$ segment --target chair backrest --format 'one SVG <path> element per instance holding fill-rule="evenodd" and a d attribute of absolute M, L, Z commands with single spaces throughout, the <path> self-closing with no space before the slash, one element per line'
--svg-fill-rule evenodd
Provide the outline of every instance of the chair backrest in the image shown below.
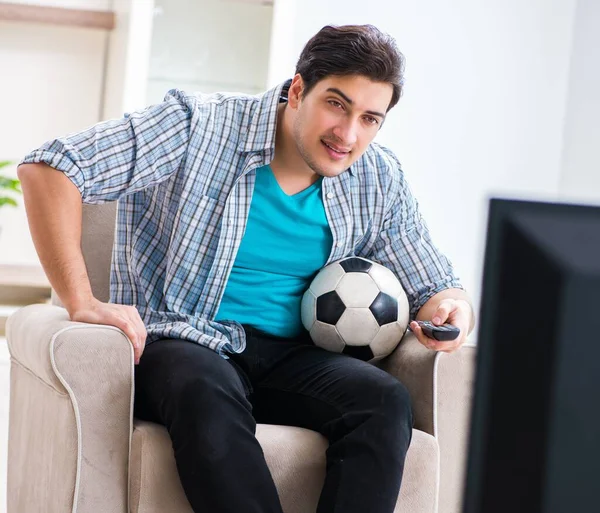
<path fill-rule="evenodd" d="M 117 201 L 100 205 L 83 205 L 82 220 L 82 236 L 81 247 L 94 296 L 101 301 L 108 301 L 111 259 L 115 230 Z M 61 305 L 60 301 L 53 290 L 52 295 L 52 304 Z"/>

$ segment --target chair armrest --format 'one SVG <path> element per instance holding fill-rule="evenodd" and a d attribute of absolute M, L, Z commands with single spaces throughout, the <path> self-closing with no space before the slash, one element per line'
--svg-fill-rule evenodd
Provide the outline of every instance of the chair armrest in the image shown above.
<path fill-rule="evenodd" d="M 440 480 L 439 513 L 458 513 L 461 509 L 464 474 L 466 466 L 468 445 L 468 437 L 476 358 L 476 347 L 468 342 L 454 353 L 434 352 L 425 348 L 409 331 L 393 353 L 381 361 L 378 366 L 395 376 L 408 388 L 412 400 L 415 428 L 431 434 L 438 440 L 440 451 Z"/>
<path fill-rule="evenodd" d="M 468 342 L 458 351 L 452 354 L 440 353 L 437 369 L 436 398 L 435 434 L 440 446 L 440 469 L 441 473 L 440 488 L 439 513 L 460 513 L 462 509 L 462 501 L 467 460 L 470 425 L 470 417 L 474 386 L 476 363 L 476 346 Z"/>
<path fill-rule="evenodd" d="M 434 378 L 437 354 L 424 347 L 411 332 L 407 332 L 398 346 L 392 353 L 376 364 L 381 368 L 399 379 L 407 388 L 411 396 L 415 428 L 435 436 L 434 417 L 435 404 L 434 399 Z"/>
<path fill-rule="evenodd" d="M 80 513 L 103 511 L 114 513 L 127 512 L 128 472 L 133 404 L 133 348 L 122 331 L 114 327 L 71 322 L 64 308 L 47 305 L 30 305 L 14 313 L 7 321 L 7 338 L 11 361 L 11 400 L 9 420 L 9 476 L 8 495 L 9 511 L 76 511 Z M 62 474 L 62 482 L 73 476 L 73 484 L 58 483 L 57 487 L 65 488 L 64 504 L 57 504 L 52 490 L 53 474 Z M 56 451 L 72 453 L 72 458 L 56 457 Z M 54 509 L 43 509 L 51 506 L 40 502 L 50 499 Z M 55 468 L 58 462 L 68 468 Z"/>

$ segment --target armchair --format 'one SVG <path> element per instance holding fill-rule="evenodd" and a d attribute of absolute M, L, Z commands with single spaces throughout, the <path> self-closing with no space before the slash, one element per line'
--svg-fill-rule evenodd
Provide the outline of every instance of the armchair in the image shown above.
<path fill-rule="evenodd" d="M 56 297 L 52 305 L 29 305 L 12 315 L 7 322 L 7 337 L 11 359 L 7 501 L 9 513 L 49 512 L 100 513 L 192 513 L 179 481 L 167 431 L 161 426 L 133 418 L 134 370 L 132 346 L 118 328 L 72 322 Z M 409 389 L 413 402 L 415 425 L 400 494 L 395 513 L 458 513 L 460 508 L 474 365 L 475 348 L 467 345 L 454 354 L 434 353 L 421 346 L 412 334 L 408 334 L 393 354 L 377 364 L 399 378 Z M 257 434 L 276 484 L 286 513 L 310 513 L 315 511 L 325 472 L 326 439 L 319 434 L 305 429 L 285 426 L 258 425 Z M 82 248 L 95 296 L 102 301 L 108 300 L 108 281 L 116 208 L 116 204 L 84 205 Z"/>

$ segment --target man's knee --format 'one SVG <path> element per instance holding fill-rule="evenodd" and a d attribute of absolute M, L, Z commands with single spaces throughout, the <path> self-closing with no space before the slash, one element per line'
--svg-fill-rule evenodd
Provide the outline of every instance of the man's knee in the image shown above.
<path fill-rule="evenodd" d="M 364 367 L 360 369 L 356 369 L 356 373 L 348 380 L 351 384 L 347 389 L 349 403 L 344 409 L 343 422 L 346 429 L 360 431 L 365 440 L 377 447 L 394 462 L 401 463 L 412 438 L 413 419 L 410 396 L 408 390 L 399 380 L 379 369 Z"/>
<path fill-rule="evenodd" d="M 382 426 L 386 427 L 390 427 L 392 431 L 401 428 L 412 430 L 413 424 L 413 419 L 411 399 L 407 388 L 397 379 L 391 375 L 382 371 L 377 373 L 376 379 L 369 380 L 369 385 L 364 387 L 363 398 L 366 407 L 370 410 L 372 415 L 381 419 Z"/>
<path fill-rule="evenodd" d="M 412 438 L 412 431 L 414 423 L 410 394 L 405 386 L 398 380 L 390 375 L 382 387 L 382 400 L 379 406 L 375 410 L 374 414 L 380 416 L 381 419 L 379 436 L 388 444 L 390 449 L 394 447 L 403 453 L 408 447 Z"/>
<path fill-rule="evenodd" d="M 383 404 L 384 411 L 391 415 L 404 414 L 408 413 L 412 415 L 411 400 L 408 390 L 399 380 L 390 375 L 383 387 L 383 395 L 384 399 Z"/>

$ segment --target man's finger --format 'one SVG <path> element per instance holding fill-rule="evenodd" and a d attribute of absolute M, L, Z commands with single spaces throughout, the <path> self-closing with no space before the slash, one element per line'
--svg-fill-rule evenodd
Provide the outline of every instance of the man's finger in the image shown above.
<path fill-rule="evenodd" d="M 451 353 L 458 349 L 462 344 L 462 337 L 452 341 L 437 341 L 426 336 L 421 328 L 414 320 L 410 325 L 411 329 L 421 344 L 431 350 Z"/>
<path fill-rule="evenodd" d="M 146 330 L 138 311 L 133 305 L 119 308 L 119 313 L 123 315 L 124 320 L 127 324 L 129 331 L 126 332 L 131 340 L 134 348 L 135 363 L 138 364 L 144 349 L 146 336 Z M 133 333 L 133 337 L 129 334 L 129 333 Z"/>
<path fill-rule="evenodd" d="M 137 336 L 137 343 L 142 352 L 145 345 L 145 341 L 147 336 L 147 332 L 144 324 L 139 314 L 139 313 L 135 307 L 131 307 L 131 309 L 129 309 L 130 319 L 134 326 Z"/>
<path fill-rule="evenodd" d="M 411 329 L 417 338 L 420 343 L 429 349 L 433 349 L 433 343 L 436 342 L 426 336 L 420 326 L 414 320 L 410 325 Z"/>
<path fill-rule="evenodd" d="M 117 317 L 118 321 L 117 327 L 121 329 L 126 335 L 129 339 L 133 345 L 134 351 L 135 362 L 138 363 L 141 355 L 140 345 L 137 334 L 131 322 L 128 320 L 121 317 Z"/>
<path fill-rule="evenodd" d="M 142 325 L 139 332 L 138 331 L 139 342 L 138 363 L 144 351 L 146 342 L 147 334 L 145 327 Z"/>
<path fill-rule="evenodd" d="M 450 314 L 456 307 L 454 300 L 448 299 L 442 301 L 438 306 L 438 307 L 432 318 L 433 324 L 438 325 L 444 324 L 447 320 L 449 318 Z"/>

